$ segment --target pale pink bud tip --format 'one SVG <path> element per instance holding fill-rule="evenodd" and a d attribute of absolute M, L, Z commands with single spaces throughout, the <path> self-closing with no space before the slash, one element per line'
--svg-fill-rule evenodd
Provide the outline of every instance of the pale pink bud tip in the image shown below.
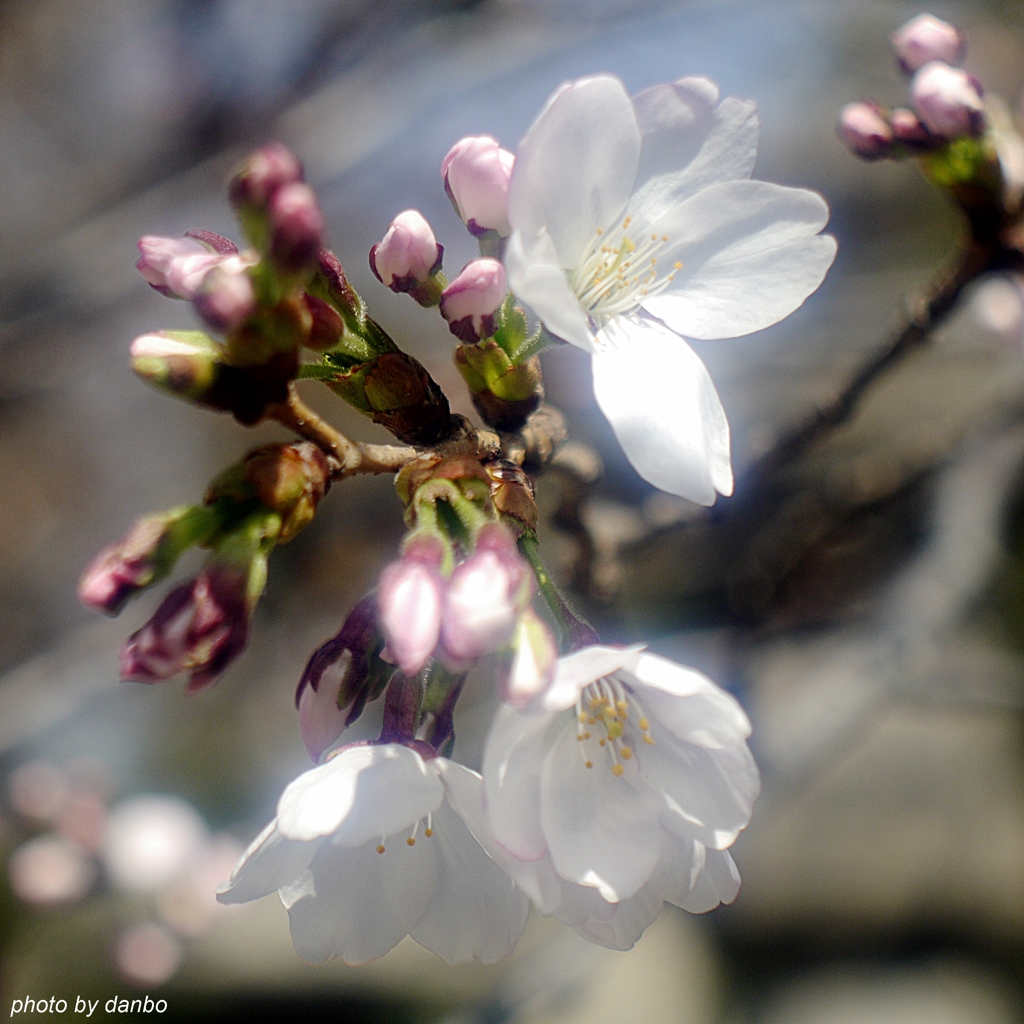
<path fill-rule="evenodd" d="M 431 227 L 424 217 L 417 210 L 406 210 L 395 217 L 383 239 L 371 249 L 369 259 L 371 270 L 380 281 L 395 292 L 409 292 L 438 272 L 441 268 L 443 249 L 437 242 Z"/>
<path fill-rule="evenodd" d="M 313 190 L 309 185 L 297 181 L 282 186 L 273 196 L 270 204 L 271 254 L 278 264 L 289 270 L 299 270 L 314 263 L 321 247 L 324 228 L 323 218 Z"/>
<path fill-rule="evenodd" d="M 246 320 L 256 307 L 256 296 L 250 277 L 244 270 L 230 269 L 225 266 L 218 266 L 209 271 L 193 301 L 196 310 L 209 327 L 217 331 L 229 332 L 237 328 Z"/>
<path fill-rule="evenodd" d="M 458 276 L 443 292 L 440 301 L 440 311 L 449 324 L 451 332 L 463 342 L 472 343 L 492 336 L 496 329 L 495 314 L 502 304 L 506 295 L 506 280 L 504 266 L 495 259 L 484 257 L 470 262 Z"/>
<path fill-rule="evenodd" d="M 929 62 L 937 60 L 952 65 L 959 64 L 966 54 L 966 36 L 960 29 L 927 13 L 915 17 L 906 23 L 891 36 L 892 44 L 901 67 L 908 75 Z"/>
<path fill-rule="evenodd" d="M 839 134 L 842 140 L 852 152 L 861 157 L 870 160 L 883 158 L 891 152 L 894 137 L 892 128 L 876 106 L 865 102 L 854 102 L 846 105 L 841 112 L 839 126 Z"/>
<path fill-rule="evenodd" d="M 521 612 L 529 600 L 529 567 L 518 553 L 513 540 L 504 527 L 495 524 L 482 530 L 473 554 L 454 570 L 446 594 L 441 636 L 444 652 L 452 663 L 470 662 L 505 647 L 511 639 Z"/>
<path fill-rule="evenodd" d="M 303 175 L 301 164 L 286 146 L 275 141 L 252 153 L 232 180 L 229 191 L 232 202 L 238 205 L 265 207 L 278 189 L 285 185 L 302 179 Z"/>
<path fill-rule="evenodd" d="M 492 230 L 504 237 L 511 233 L 508 217 L 508 192 L 515 156 L 500 147 L 497 141 L 489 136 L 465 137 L 454 145 L 444 159 L 441 170 L 446 190 L 462 220 L 473 234 L 478 236 Z"/>
<path fill-rule="evenodd" d="M 983 131 L 985 122 L 981 86 L 977 79 L 962 70 L 954 68 L 941 61 L 932 61 L 915 72 L 911 88 L 915 108 L 925 126 L 936 135 L 949 140 L 966 135 L 978 135 Z"/>
<path fill-rule="evenodd" d="M 377 595 L 380 624 L 386 640 L 388 653 L 406 676 L 413 676 L 422 669 L 437 645 L 440 634 L 445 584 L 435 565 L 408 551 L 402 559 L 386 567 L 381 574 Z"/>
<path fill-rule="evenodd" d="M 896 140 L 906 146 L 916 148 L 927 148 L 934 145 L 937 140 L 928 130 L 913 111 L 905 108 L 894 108 L 890 115 L 890 123 Z"/>
<path fill-rule="evenodd" d="M 141 255 L 135 266 L 145 280 L 156 290 L 167 296 L 188 299 L 192 299 L 203 275 L 220 260 L 220 256 L 198 240 L 188 237 L 150 236 L 139 238 L 138 247 Z"/>

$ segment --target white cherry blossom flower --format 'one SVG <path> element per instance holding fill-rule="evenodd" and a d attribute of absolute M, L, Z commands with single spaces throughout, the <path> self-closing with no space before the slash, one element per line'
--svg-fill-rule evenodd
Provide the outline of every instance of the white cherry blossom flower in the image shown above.
<path fill-rule="evenodd" d="M 479 775 L 443 757 L 426 758 L 407 745 L 389 743 L 350 746 L 322 765 L 299 776 L 283 791 L 275 818 L 250 846 L 217 896 L 224 903 L 248 902 L 277 890 L 289 912 L 293 942 L 299 955 L 313 964 L 338 956 L 351 965 L 361 964 L 384 955 L 408 934 L 450 963 L 465 963 L 475 958 L 490 964 L 510 954 L 524 928 L 529 904 L 510 879 L 484 852 L 478 837 L 490 844 L 482 811 Z"/>
<path fill-rule="evenodd" d="M 735 898 L 740 879 L 727 849 L 748 821 L 759 789 L 758 771 L 746 743 L 750 724 L 736 701 L 700 673 L 638 648 L 622 650 L 595 645 L 560 659 L 552 685 L 526 710 L 505 706 L 496 715 L 483 757 L 484 803 L 498 861 L 545 914 L 554 914 L 592 941 L 615 948 L 629 948 L 667 901 L 698 913 Z"/>
<path fill-rule="evenodd" d="M 703 340 L 740 336 L 765 328 L 789 315 L 819 286 L 836 253 L 835 239 L 817 234 L 828 220 L 828 207 L 817 193 L 749 179 L 756 156 L 758 125 L 754 104 L 730 98 L 720 103 L 717 85 L 699 76 L 648 89 L 631 100 L 619 78 L 600 74 L 567 83 L 554 93 L 518 147 L 509 190 L 510 235 L 505 256 L 510 290 L 531 307 L 550 332 L 592 354 L 595 396 L 639 475 L 661 489 L 706 505 L 732 490 L 728 423 L 707 369 L 680 336 Z"/>

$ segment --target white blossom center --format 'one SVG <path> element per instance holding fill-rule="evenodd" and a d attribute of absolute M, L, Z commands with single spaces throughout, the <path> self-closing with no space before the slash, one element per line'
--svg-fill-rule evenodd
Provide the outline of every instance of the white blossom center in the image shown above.
<path fill-rule="evenodd" d="M 633 744 L 639 741 L 654 746 L 655 741 L 650 732 L 650 724 L 636 700 L 635 694 L 629 693 L 616 677 L 606 677 L 591 684 L 583 690 L 576 704 L 577 736 L 586 769 L 593 768 L 596 760 L 609 769 L 615 777 L 622 777 L 625 772 L 625 763 L 634 760 L 635 754 Z"/>
<path fill-rule="evenodd" d="M 619 227 L 606 231 L 599 227 L 585 250 L 577 268 L 569 273 L 570 283 L 580 303 L 595 320 L 601 321 L 636 309 L 641 303 L 665 290 L 683 265 L 677 261 L 666 271 L 658 266 L 659 254 L 671 239 L 665 234 L 645 233 L 635 238 L 627 234 L 633 218 L 626 216 Z"/>

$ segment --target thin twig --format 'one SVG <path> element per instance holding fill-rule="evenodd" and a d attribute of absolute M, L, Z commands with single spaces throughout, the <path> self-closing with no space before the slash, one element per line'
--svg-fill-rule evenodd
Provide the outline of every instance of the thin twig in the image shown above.
<path fill-rule="evenodd" d="M 416 449 L 406 446 L 366 444 L 351 440 L 327 422 L 304 403 L 292 384 L 287 402 L 276 404 L 268 408 L 268 416 L 320 447 L 332 460 L 332 479 L 338 479 L 361 474 L 393 473 L 400 469 L 418 455 Z"/>
<path fill-rule="evenodd" d="M 997 263 L 1000 252 L 978 242 L 967 247 L 953 266 L 941 274 L 917 301 L 907 303 L 907 313 L 903 324 L 855 373 L 837 397 L 817 409 L 801 423 L 782 436 L 768 452 L 747 471 L 752 479 L 775 470 L 799 457 L 821 437 L 850 419 L 862 398 L 875 381 L 910 353 L 928 341 L 934 330 L 950 312 L 964 287 Z"/>

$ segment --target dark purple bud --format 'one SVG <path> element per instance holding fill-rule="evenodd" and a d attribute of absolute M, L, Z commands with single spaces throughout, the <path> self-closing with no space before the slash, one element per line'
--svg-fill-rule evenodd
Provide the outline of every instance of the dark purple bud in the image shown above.
<path fill-rule="evenodd" d="M 378 658 L 383 642 L 377 616 L 376 598 L 371 594 L 358 603 L 349 615 L 338 634 L 315 651 L 306 666 L 296 692 L 300 731 L 309 756 L 316 762 L 324 752 L 361 713 L 367 701 L 375 699 L 395 670 Z"/>
<path fill-rule="evenodd" d="M 129 638 L 122 649 L 120 663 L 122 680 L 155 683 L 185 672 L 191 674 L 187 690 L 194 692 L 212 685 L 246 646 L 251 612 L 248 596 L 249 573 L 246 568 L 224 563 L 212 563 L 196 578 L 176 588 L 168 594 L 150 621 Z"/>
<path fill-rule="evenodd" d="M 273 196 L 270 203 L 271 255 L 280 266 L 290 271 L 299 271 L 314 264 L 321 248 L 324 228 L 323 218 L 312 187 L 302 182 L 293 182 L 281 187 Z"/>

